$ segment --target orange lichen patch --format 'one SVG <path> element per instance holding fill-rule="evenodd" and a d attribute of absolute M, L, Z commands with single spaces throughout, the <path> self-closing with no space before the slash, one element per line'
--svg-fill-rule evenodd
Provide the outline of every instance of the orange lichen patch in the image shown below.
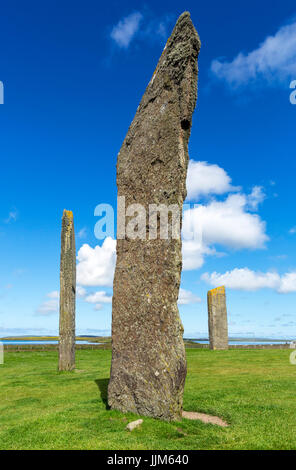
<path fill-rule="evenodd" d="M 225 286 L 221 286 L 208 291 L 208 304 L 210 308 L 214 302 L 219 304 L 223 302 L 225 297 Z"/>
<path fill-rule="evenodd" d="M 64 210 L 64 214 L 68 217 L 66 218 L 73 219 L 73 212 L 69 210 Z"/>
<path fill-rule="evenodd" d="M 225 294 L 225 286 L 221 286 L 216 288 L 215 288 L 209 291 L 209 294 L 212 295 Z"/>

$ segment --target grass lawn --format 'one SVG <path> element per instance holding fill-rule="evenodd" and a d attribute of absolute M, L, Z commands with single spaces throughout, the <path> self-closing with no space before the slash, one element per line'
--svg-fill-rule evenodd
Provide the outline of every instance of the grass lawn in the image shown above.
<path fill-rule="evenodd" d="M 6 352 L 4 364 L 0 366 L 0 449 L 149 449 L 153 450 L 210 449 L 296 449 L 296 397 L 295 391 L 296 367 L 289 363 L 290 350 L 245 350 L 211 351 L 203 349 L 187 349 L 188 373 L 184 397 L 184 409 L 217 415 L 229 422 L 230 426 L 226 428 L 194 421 L 183 420 L 179 422 L 167 423 L 145 417 L 142 426 L 131 433 L 125 430 L 126 423 L 138 417 L 132 414 L 125 415 L 106 409 L 106 398 L 111 352 L 107 350 L 78 350 L 76 361 L 77 371 L 68 373 L 57 373 L 57 352 Z"/>

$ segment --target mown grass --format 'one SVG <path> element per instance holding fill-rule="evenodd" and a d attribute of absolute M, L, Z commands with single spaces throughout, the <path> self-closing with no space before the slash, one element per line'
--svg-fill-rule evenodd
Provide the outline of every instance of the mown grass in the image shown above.
<path fill-rule="evenodd" d="M 106 398 L 111 352 L 107 350 L 77 350 L 76 371 L 68 373 L 57 373 L 57 352 L 6 352 L 5 362 L 0 368 L 0 449 L 145 449 L 157 450 L 206 449 L 296 449 L 296 433 L 295 388 L 296 366 L 289 364 L 289 350 L 244 350 L 212 351 L 201 349 L 191 349 L 187 352 L 188 372 L 184 397 L 184 409 L 217 415 L 227 420 L 231 426 L 224 428 L 199 422 L 183 420 L 179 422 L 167 423 L 145 417 L 142 426 L 131 433 L 125 430 L 126 423 L 138 417 L 132 414 L 125 415 L 106 409 Z"/>

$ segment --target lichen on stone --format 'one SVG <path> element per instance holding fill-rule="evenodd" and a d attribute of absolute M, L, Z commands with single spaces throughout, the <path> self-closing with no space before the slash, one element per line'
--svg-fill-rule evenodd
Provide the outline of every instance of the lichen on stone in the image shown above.
<path fill-rule="evenodd" d="M 110 407 L 125 412 L 132 412 L 166 420 L 177 419 L 181 417 L 186 369 L 186 363 L 183 339 L 183 328 L 180 318 L 177 303 L 182 265 L 181 239 L 149 240 L 148 232 L 146 239 L 117 239 L 117 259 L 114 280 L 112 315 L 112 358 L 111 375 L 108 390 L 108 400 Z M 126 197 L 126 205 L 137 203 L 144 206 L 148 215 L 150 204 L 177 204 L 181 212 L 186 193 L 186 181 L 188 162 L 188 142 L 197 96 L 197 62 L 200 46 L 200 40 L 189 15 L 186 11 L 178 20 L 155 69 L 118 155 L 117 166 L 117 179 L 118 195 Z"/>

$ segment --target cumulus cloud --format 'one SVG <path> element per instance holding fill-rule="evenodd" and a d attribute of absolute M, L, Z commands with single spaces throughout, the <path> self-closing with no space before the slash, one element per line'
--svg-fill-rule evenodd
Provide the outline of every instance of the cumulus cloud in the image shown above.
<path fill-rule="evenodd" d="M 206 205 L 199 205 L 193 209 L 184 212 L 184 230 L 186 230 L 191 217 L 193 224 L 198 232 L 198 225 L 201 225 L 203 242 L 208 245 L 215 244 L 220 244 L 227 247 L 237 249 L 242 249 L 249 248 L 254 249 L 263 247 L 268 238 L 265 233 L 265 224 L 257 214 L 250 213 L 246 211 L 248 202 L 247 197 L 243 194 L 234 194 L 229 196 L 223 201 L 213 201 Z"/>
<path fill-rule="evenodd" d="M 182 232 L 183 238 L 183 266 L 184 270 L 195 269 L 203 265 L 204 255 L 221 255 L 212 246 L 216 244 L 232 249 L 259 249 L 264 247 L 268 237 L 265 232 L 266 227 L 264 223 L 257 214 L 248 212 L 248 197 L 243 194 L 231 194 L 223 201 L 218 201 L 214 200 L 206 205 L 200 204 L 191 209 L 184 211 Z M 192 237 L 194 233 L 196 238 Z"/>
<path fill-rule="evenodd" d="M 46 316 L 49 315 L 55 314 L 58 312 L 59 306 L 59 292 L 57 291 L 53 291 L 49 293 L 48 292 L 47 297 L 50 300 L 45 300 L 38 308 L 36 311 L 37 314 Z"/>
<path fill-rule="evenodd" d="M 287 293 L 296 292 L 296 272 L 289 272 L 291 273 L 287 273 L 282 276 L 281 279 L 280 285 L 278 289 L 278 292 L 286 294 L 284 293 Z"/>
<path fill-rule="evenodd" d="M 204 264 L 204 260 L 205 256 L 213 255 L 217 254 L 216 250 L 207 246 L 201 242 L 197 240 L 182 240 L 182 265 L 184 271 L 188 271 L 198 269 Z"/>
<path fill-rule="evenodd" d="M 222 274 L 216 272 L 210 273 L 204 273 L 201 277 L 202 280 L 214 286 L 224 285 L 229 288 L 237 290 L 254 291 L 264 288 L 268 288 L 284 294 L 294 292 L 296 292 L 296 272 L 285 273 L 285 274 L 281 276 L 275 271 L 271 271 L 263 273 L 258 271 L 253 271 L 246 267 L 244 268 L 236 268 L 231 271 L 228 271 Z"/>
<path fill-rule="evenodd" d="M 205 257 L 211 255 L 222 256 L 226 254 L 216 250 L 215 245 L 219 245 L 231 249 L 259 249 L 264 248 L 268 238 L 266 234 L 266 225 L 257 214 L 253 213 L 258 210 L 259 204 L 266 198 L 262 186 L 254 186 L 250 194 L 239 192 L 241 188 L 232 185 L 230 176 L 220 166 L 191 160 L 189 164 L 187 183 L 188 199 L 195 200 L 202 196 L 213 196 L 208 203 L 194 204 L 193 208 L 184 206 L 182 233 L 183 270 L 189 270 L 198 269 L 203 265 Z M 212 195 L 224 195 L 224 200 L 218 200 Z"/>
<path fill-rule="evenodd" d="M 85 244 L 79 249 L 77 258 L 78 262 L 77 267 L 77 284 L 81 286 L 112 286 L 115 266 L 116 254 L 116 241 L 110 237 L 107 237 L 101 246 L 98 245 L 93 248 L 87 244 Z"/>
<path fill-rule="evenodd" d="M 90 294 L 85 297 L 85 301 L 87 302 L 96 304 L 97 303 L 111 303 L 112 301 L 112 296 L 110 296 L 104 291 L 97 291 L 97 292 Z"/>
<path fill-rule="evenodd" d="M 252 192 L 247 196 L 247 201 L 248 205 L 251 210 L 257 211 L 258 209 L 259 204 L 263 202 L 266 196 L 262 187 L 263 186 L 255 186 L 252 188 Z"/>
<path fill-rule="evenodd" d="M 212 74 L 217 78 L 223 81 L 231 87 L 236 88 L 247 85 L 251 83 L 266 83 L 270 85 L 277 85 L 282 83 L 286 86 L 287 80 L 296 76 L 296 21 L 280 28 L 274 36 L 269 36 L 254 50 L 246 54 L 241 52 L 230 62 L 217 59 L 212 62 L 211 67 Z"/>
<path fill-rule="evenodd" d="M 94 309 L 97 311 L 102 309 L 102 303 L 111 303 L 112 301 L 112 296 L 110 296 L 104 291 L 98 291 L 96 292 L 85 296 L 84 300 L 87 302 L 95 305 Z"/>
<path fill-rule="evenodd" d="M 204 161 L 198 161 L 190 160 L 189 162 L 186 186 L 187 186 L 187 200 L 197 200 L 202 196 L 207 196 L 211 194 L 215 194 L 219 195 L 233 191 L 237 191 L 241 188 L 232 186 L 231 179 L 224 169 L 215 164 L 210 164 Z"/>
<path fill-rule="evenodd" d="M 127 49 L 130 44 L 133 38 L 136 34 L 139 28 L 140 23 L 143 17 L 143 15 L 139 12 L 135 12 L 121 19 L 116 26 L 114 26 L 111 32 L 111 37 L 119 47 Z"/>
<path fill-rule="evenodd" d="M 181 305 L 185 305 L 193 303 L 197 303 L 201 302 L 201 298 L 198 297 L 190 291 L 182 288 L 180 288 L 179 293 L 178 304 Z"/>

